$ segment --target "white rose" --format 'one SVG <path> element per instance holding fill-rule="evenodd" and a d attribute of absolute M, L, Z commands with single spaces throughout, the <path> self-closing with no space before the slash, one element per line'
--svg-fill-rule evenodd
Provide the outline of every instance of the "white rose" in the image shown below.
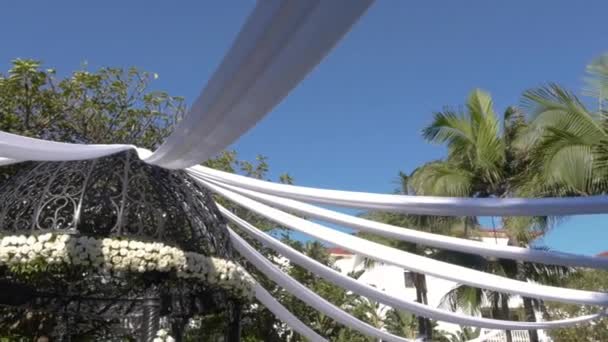
<path fill-rule="evenodd" d="M 45 242 L 51 240 L 52 236 L 52 234 L 50 233 L 45 233 L 47 234 L 43 234 L 38 237 L 38 241 L 41 242 Z"/>
<path fill-rule="evenodd" d="M 43 250 L 43 243 L 39 242 L 37 242 L 33 244 L 32 249 L 35 252 L 39 252 Z"/>

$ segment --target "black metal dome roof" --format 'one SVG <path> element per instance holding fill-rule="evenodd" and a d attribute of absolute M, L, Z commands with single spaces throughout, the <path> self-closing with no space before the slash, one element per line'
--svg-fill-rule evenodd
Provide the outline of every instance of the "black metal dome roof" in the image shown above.
<path fill-rule="evenodd" d="M 232 260 L 233 253 L 225 223 L 210 194 L 183 171 L 165 169 L 147 164 L 139 160 L 132 150 L 97 159 L 63 162 L 30 162 L 8 168 L 17 173 L 0 186 L 0 235 L 26 235 L 48 233 L 80 234 L 92 237 L 122 237 L 143 241 L 155 241 L 205 255 Z M 241 298 L 235 297 L 226 291 L 206 284 L 183 280 L 158 272 L 135 274 L 120 272 L 110 277 L 91 271 L 68 271 L 61 273 L 46 272 L 39 277 L 26 279 L 5 267 L 0 267 L 0 330 L 26 323 L 24 312 L 43 312 L 51 315 L 49 330 L 53 336 L 76 336 L 84 332 L 99 337 L 141 335 L 143 340 L 150 341 L 158 329 L 160 316 L 166 317 L 180 329 L 174 331 L 179 336 L 188 319 L 196 315 L 224 312 L 229 323 L 226 329 L 229 342 L 238 340 Z"/>
<path fill-rule="evenodd" d="M 161 242 L 201 254 L 229 258 L 232 254 L 226 226 L 209 192 L 194 181 L 185 172 L 178 170 L 169 170 L 147 164 L 139 160 L 133 150 L 91 160 L 60 162 L 38 162 L 23 166 L 0 190 L 0 234 L 34 234 L 51 232 L 64 233 L 77 233 L 94 237 L 124 237 Z"/>

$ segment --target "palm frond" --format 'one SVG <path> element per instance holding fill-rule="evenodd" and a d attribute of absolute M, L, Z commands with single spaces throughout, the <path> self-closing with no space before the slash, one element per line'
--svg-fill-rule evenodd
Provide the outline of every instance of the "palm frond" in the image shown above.
<path fill-rule="evenodd" d="M 483 302 L 483 291 L 480 289 L 464 285 L 460 285 L 451 290 L 443 296 L 440 302 L 440 306 L 455 311 L 460 309 L 469 314 L 474 315 L 479 313 Z"/>
<path fill-rule="evenodd" d="M 604 101 L 608 100 L 608 54 L 603 54 L 590 63 L 586 68 L 587 77 L 584 78 L 585 84 L 583 91 L 584 95 L 593 97 L 598 100 L 598 106 L 601 111 L 602 105 Z"/>
<path fill-rule="evenodd" d="M 415 171 L 410 179 L 410 183 L 414 189 L 416 195 L 430 195 L 439 196 L 462 197 L 466 197 L 470 195 L 472 190 L 474 174 L 449 162 L 432 162 L 424 165 Z"/>

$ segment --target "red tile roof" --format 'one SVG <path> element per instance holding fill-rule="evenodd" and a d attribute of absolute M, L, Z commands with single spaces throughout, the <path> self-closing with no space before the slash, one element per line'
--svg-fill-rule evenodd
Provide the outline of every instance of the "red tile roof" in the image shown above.
<path fill-rule="evenodd" d="M 330 255 L 353 255 L 353 253 L 345 249 L 338 247 L 331 247 L 333 248 L 328 248 L 327 251 Z"/>
<path fill-rule="evenodd" d="M 608 257 L 608 251 L 603 251 L 605 252 L 602 252 L 598 254 L 597 255 L 597 256 L 604 257 Z"/>

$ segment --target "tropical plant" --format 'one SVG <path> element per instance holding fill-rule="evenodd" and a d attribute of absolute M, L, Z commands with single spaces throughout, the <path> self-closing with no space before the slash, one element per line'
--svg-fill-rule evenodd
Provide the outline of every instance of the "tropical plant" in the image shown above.
<path fill-rule="evenodd" d="M 476 89 L 469 95 L 464 112 L 458 112 L 449 108 L 435 114 L 433 122 L 423 130 L 423 135 L 429 142 L 443 144 L 448 147 L 448 156 L 444 159 L 428 163 L 415 170 L 411 176 L 413 192 L 418 195 L 426 195 L 464 197 L 489 197 L 538 196 L 537 190 L 527 186 L 522 186 L 522 174 L 533 174 L 530 158 L 516 143 L 529 130 L 529 125 L 522 112 L 513 107 L 509 107 L 500 119 L 494 110 L 491 96 L 486 92 Z M 466 307 L 472 311 L 484 302 L 492 307 L 492 316 L 508 318 L 508 295 L 501 293 L 494 293 L 462 286 L 453 290 L 448 297 L 453 306 L 457 304 Z M 504 217 L 501 222 L 511 238 L 510 244 L 527 247 L 533 239 L 544 233 L 550 224 L 546 217 Z M 488 272 L 495 273 L 525 281 L 532 279 L 537 275 L 525 273 L 527 271 L 541 269 L 540 265 L 533 266 L 508 260 L 492 260 L 470 257 L 464 265 Z M 477 226 L 477 217 L 464 218 L 466 237 L 473 237 L 469 231 L 469 226 Z M 534 312 L 533 301 L 527 298 L 523 300 L 527 312 Z M 536 331 L 530 331 L 532 341 L 538 341 Z M 544 267 L 547 274 L 554 273 L 552 267 Z M 527 319 L 535 321 L 535 315 L 527 315 Z M 511 341 L 511 334 L 507 332 L 507 339 Z"/>
<path fill-rule="evenodd" d="M 597 109 L 590 109 L 580 97 L 556 84 L 551 84 L 525 92 L 523 101 L 532 119 L 530 126 L 517 142 L 518 146 L 529 154 L 533 169 L 538 171 L 523 178 L 521 182 L 524 186 L 544 195 L 585 196 L 607 193 L 608 187 L 608 122 L 606 118 L 605 102 L 607 97 L 608 81 L 608 55 L 604 55 L 587 67 L 589 75 L 584 94 L 597 97 Z"/>
<path fill-rule="evenodd" d="M 396 335 L 404 337 L 413 339 L 417 337 L 417 327 L 418 323 L 415 316 L 408 312 L 396 309 L 391 309 L 386 312 L 384 324 L 385 323 L 386 330 Z"/>
<path fill-rule="evenodd" d="M 608 341 L 608 320 L 603 319 L 587 324 L 583 324 L 567 328 L 555 329 L 547 331 L 548 335 L 555 341 L 579 341 L 583 342 L 600 341 Z M 596 270 L 583 269 L 572 273 L 566 277 L 560 285 L 571 288 L 599 291 L 608 291 L 608 272 Z M 546 314 L 552 319 L 560 319 L 581 316 L 599 312 L 600 308 L 589 306 L 583 306 L 568 304 L 549 302 L 546 305 Z"/>
<path fill-rule="evenodd" d="M 410 215 L 399 213 L 376 211 L 371 211 L 362 215 L 369 219 L 401 227 L 408 227 L 435 233 L 451 235 L 461 235 L 460 227 L 462 220 L 457 218 L 433 216 Z M 370 240 L 412 253 L 429 257 L 454 258 L 458 258 L 455 254 L 403 241 L 394 240 L 368 233 L 361 232 L 357 235 L 366 239 Z M 426 278 L 424 273 L 410 272 L 416 293 L 416 301 L 423 304 L 428 305 L 428 294 Z M 434 331 L 432 321 L 424 317 L 418 317 L 417 321 L 418 334 L 432 341 Z M 401 194 L 411 194 L 410 177 L 400 171 L 397 183 L 398 187 L 395 192 Z M 364 259 L 365 269 L 370 269 L 375 265 L 374 260 Z"/>

